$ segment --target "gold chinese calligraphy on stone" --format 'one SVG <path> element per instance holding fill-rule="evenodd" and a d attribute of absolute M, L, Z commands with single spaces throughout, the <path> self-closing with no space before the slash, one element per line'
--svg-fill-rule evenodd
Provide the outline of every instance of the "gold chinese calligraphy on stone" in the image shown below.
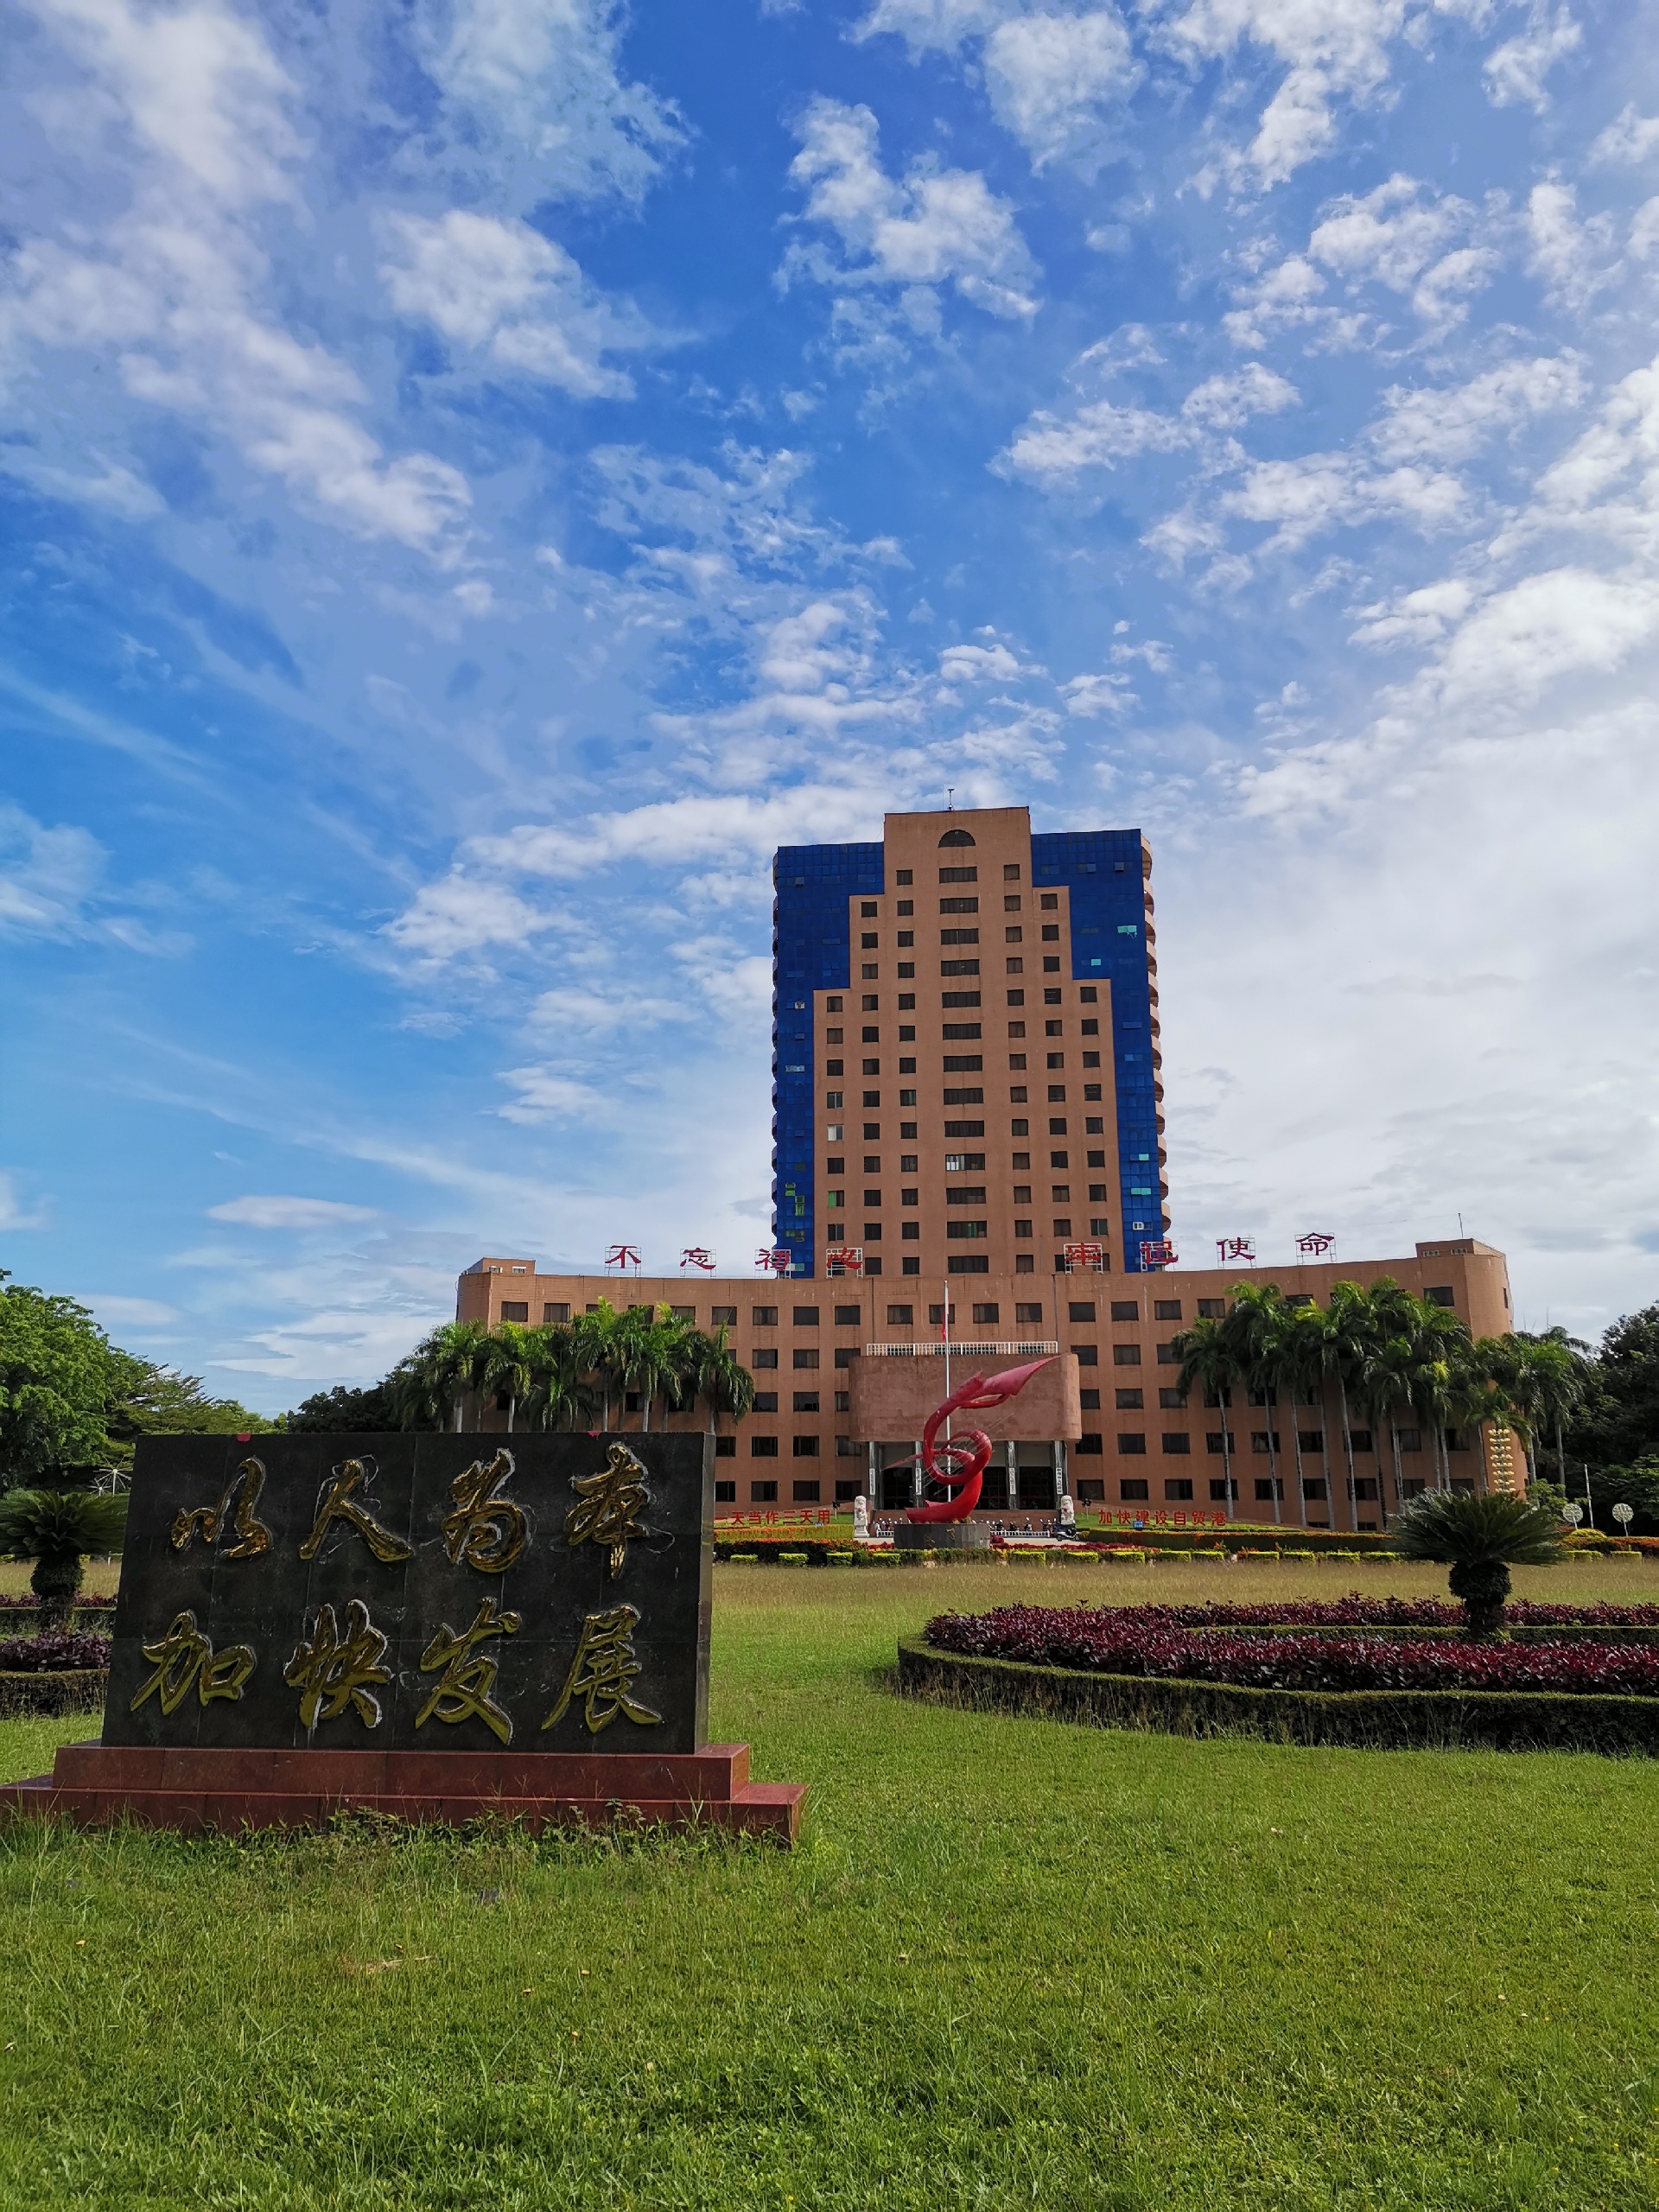
<path fill-rule="evenodd" d="M 175 1615 L 164 1639 L 142 1647 L 143 1655 L 156 1669 L 132 1698 L 129 1710 L 136 1713 L 153 1694 L 157 1696 L 163 1714 L 172 1714 L 194 1688 L 203 1707 L 216 1698 L 238 1701 L 257 1661 L 253 1649 L 246 1645 L 226 1646 L 216 1655 L 209 1638 L 200 1630 L 194 1612 L 187 1609 Z"/>
<path fill-rule="evenodd" d="M 271 1530 L 257 1517 L 255 1509 L 266 1478 L 267 1469 L 260 1459 L 251 1455 L 238 1465 L 216 1505 L 180 1511 L 171 1527 L 171 1541 L 175 1551 L 186 1548 L 199 1529 L 205 1543 L 213 1545 L 224 1526 L 233 1495 L 237 1499 L 233 1527 L 237 1541 L 225 1547 L 221 1555 L 227 1560 L 255 1557 L 267 1551 L 271 1541 Z"/>
<path fill-rule="evenodd" d="M 480 1572 L 502 1573 L 520 1557 L 526 1541 L 527 1526 L 524 1512 L 515 1502 L 495 1494 L 515 1471 L 512 1454 L 503 1447 L 488 1464 L 479 1460 L 454 1478 L 450 1489 L 456 1505 L 442 1522 L 446 1551 L 452 1565 L 463 1560 Z"/>
<path fill-rule="evenodd" d="M 512 1720 L 493 1699 L 499 1656 L 480 1648 L 491 1639 L 518 1631 L 522 1618 L 514 1611 L 497 1614 L 493 1599 L 485 1598 L 469 1627 L 460 1634 L 443 1622 L 423 1653 L 419 1664 L 422 1672 L 444 1672 L 415 1721 L 417 1730 L 431 1717 L 451 1725 L 476 1715 L 505 1745 L 512 1741 Z"/>
<path fill-rule="evenodd" d="M 367 1478 L 364 1461 L 349 1457 L 334 1471 L 321 1497 L 312 1531 L 298 1549 L 301 1559 L 309 1561 L 316 1557 L 329 1526 L 336 1521 L 344 1521 L 363 1538 L 375 1558 L 384 1563 L 400 1562 L 412 1557 L 410 1547 L 375 1522 L 354 1494 Z"/>
<path fill-rule="evenodd" d="M 387 1637 L 372 1625 L 366 1605 L 355 1599 L 347 1606 L 343 1636 L 332 1604 L 321 1605 L 309 1639 L 302 1639 L 288 1664 L 283 1679 L 289 1686 L 301 1690 L 300 1719 L 308 1732 L 321 1722 L 337 1719 L 350 1705 L 367 1728 L 380 1726 L 383 1708 L 372 1690 L 391 1681 L 390 1671 L 379 1664 L 387 1647 Z"/>
<path fill-rule="evenodd" d="M 627 1605 L 586 1616 L 577 1649 L 560 1699 L 542 1725 L 543 1730 L 553 1726 L 576 1700 L 582 1704 L 585 1726 L 594 1735 L 610 1725 L 620 1713 L 638 1725 L 657 1725 L 663 1716 L 631 1697 L 632 1685 L 643 1669 L 632 1649 L 632 1636 L 641 1618 L 635 1607 Z"/>
<path fill-rule="evenodd" d="M 607 1467 L 591 1475 L 571 1479 L 579 1501 L 567 1514 L 564 1530 L 569 1545 L 589 1541 L 609 1547 L 609 1572 L 613 1580 L 624 1563 L 628 1540 L 644 1534 L 638 1517 L 651 1500 L 645 1469 L 626 1445 L 618 1442 L 608 1448 Z"/>

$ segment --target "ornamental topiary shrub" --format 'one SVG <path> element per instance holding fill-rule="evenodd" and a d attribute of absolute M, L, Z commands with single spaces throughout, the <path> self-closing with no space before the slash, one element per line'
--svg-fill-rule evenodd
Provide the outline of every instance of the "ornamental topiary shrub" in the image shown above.
<path fill-rule="evenodd" d="M 1501 1638 L 1504 1633 L 1504 1608 L 1511 1588 L 1511 1566 L 1556 1564 L 1566 1557 L 1560 1523 L 1548 1507 L 1504 1492 L 1429 1492 L 1410 1501 L 1398 1516 L 1392 1533 L 1402 1557 L 1449 1564 L 1451 1591 L 1463 1604 L 1466 1635 L 1480 1641 Z"/>
<path fill-rule="evenodd" d="M 0 1553 L 35 1560 L 30 1586 L 40 1601 L 43 1620 L 53 1627 L 66 1627 L 80 1589 L 85 1555 L 119 1553 L 123 1545 L 129 1499 L 80 1488 L 16 1488 L 0 1497 Z"/>

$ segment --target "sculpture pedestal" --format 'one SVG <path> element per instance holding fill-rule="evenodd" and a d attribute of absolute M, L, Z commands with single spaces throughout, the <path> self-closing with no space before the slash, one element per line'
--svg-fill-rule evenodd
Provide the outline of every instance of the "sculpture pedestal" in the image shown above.
<path fill-rule="evenodd" d="M 523 1821 L 533 1831 L 556 1825 L 608 1826 L 619 1819 L 681 1827 L 716 1825 L 792 1844 L 803 1817 L 805 1785 L 750 1783 L 747 1745 L 710 1745 L 692 1755 L 159 1748 L 84 1744 L 60 1746 L 52 1775 L 0 1787 L 0 1812 L 64 1815 L 93 1825 L 130 1818 L 143 1825 L 190 1832 L 280 1827 L 317 1828 L 341 1810 L 383 1813 L 412 1822 L 461 1823 L 486 1815 Z"/>
<path fill-rule="evenodd" d="M 992 1542 L 989 1529 L 971 1520 L 925 1523 L 900 1520 L 893 1525 L 893 1543 L 897 1550 L 989 1551 Z"/>

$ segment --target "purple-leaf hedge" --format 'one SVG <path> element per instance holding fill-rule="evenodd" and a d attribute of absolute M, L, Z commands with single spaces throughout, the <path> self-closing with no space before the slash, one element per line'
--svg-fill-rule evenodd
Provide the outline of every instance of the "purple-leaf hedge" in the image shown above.
<path fill-rule="evenodd" d="M 99 1634 L 60 1632 L 0 1640 L 0 1673 L 50 1673 L 106 1668 L 109 1664 L 111 1638 Z"/>
<path fill-rule="evenodd" d="M 1464 1618 L 1461 1605 L 1444 1599 L 1372 1597 L 1355 1591 L 1337 1600 L 1170 1605 L 1090 1609 L 1104 1615 L 1122 1613 L 1175 1629 L 1387 1627 L 1391 1628 L 1461 1628 Z M 1659 1604 L 1570 1605 L 1516 1601 L 1505 1607 L 1505 1620 L 1510 1626 L 1659 1627 Z"/>
<path fill-rule="evenodd" d="M 1659 1646 L 1597 1643 L 1477 1643 L 1446 1639 L 1420 1643 L 1366 1638 L 1363 1632 L 1335 1640 L 1261 1637 L 1172 1622 L 1176 1607 L 1051 1609 L 1012 1605 L 980 1616 L 940 1615 L 927 1624 L 926 1641 L 943 1651 L 1122 1675 L 1205 1681 L 1260 1688 L 1313 1691 L 1408 1690 L 1548 1691 L 1659 1697 Z"/>

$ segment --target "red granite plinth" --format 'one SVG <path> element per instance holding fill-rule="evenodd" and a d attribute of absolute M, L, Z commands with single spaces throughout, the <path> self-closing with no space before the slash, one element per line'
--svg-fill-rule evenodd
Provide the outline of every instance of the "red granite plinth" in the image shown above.
<path fill-rule="evenodd" d="M 0 1787 L 0 1812 L 64 1815 L 93 1825 L 130 1818 L 142 1825 L 193 1832 L 277 1827 L 318 1827 L 340 1810 L 384 1813 L 413 1822 L 458 1823 L 486 1815 L 521 1821 L 534 1831 L 563 1824 L 610 1825 L 619 1819 L 677 1827 L 716 1825 L 792 1844 L 803 1815 L 805 1785 L 751 1783 L 747 1745 L 711 1745 L 695 1754 L 662 1755 L 120 1747 L 88 1743 L 60 1747 L 52 1775 Z"/>

